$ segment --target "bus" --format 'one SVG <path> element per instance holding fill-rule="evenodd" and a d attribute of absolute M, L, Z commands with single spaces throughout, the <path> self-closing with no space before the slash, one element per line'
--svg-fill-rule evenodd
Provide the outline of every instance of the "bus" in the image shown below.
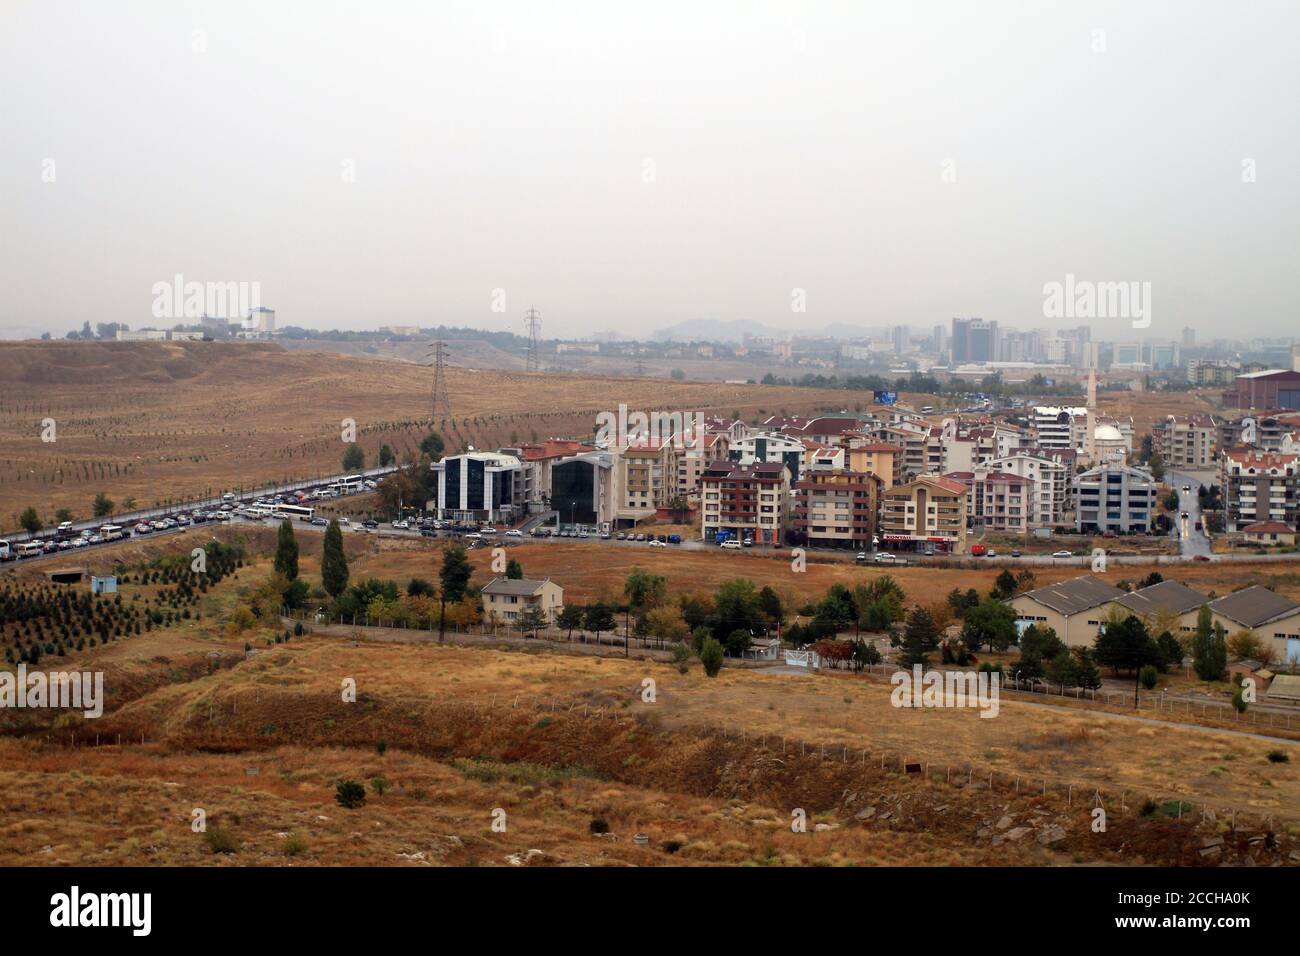
<path fill-rule="evenodd" d="M 7 540 L 0 540 L 0 561 L 8 561 L 14 559 L 14 554 L 11 548 L 11 543 Z"/>
<path fill-rule="evenodd" d="M 106 524 L 99 529 L 98 533 L 104 541 L 109 541 L 118 540 L 124 537 L 123 530 L 121 526 L 110 524 Z"/>
<path fill-rule="evenodd" d="M 328 487 L 335 492 L 339 494 L 350 494 L 363 490 L 364 478 L 362 475 L 358 474 L 344 477 L 335 481 L 330 483 Z"/>
<path fill-rule="evenodd" d="M 25 558 L 38 556 L 43 554 L 43 547 L 39 542 L 29 541 L 18 545 L 16 552 L 18 558 Z"/>
<path fill-rule="evenodd" d="M 310 521 L 314 514 L 314 508 L 308 506 L 284 504 L 275 505 L 270 517 L 277 519 L 292 518 L 302 521 Z"/>

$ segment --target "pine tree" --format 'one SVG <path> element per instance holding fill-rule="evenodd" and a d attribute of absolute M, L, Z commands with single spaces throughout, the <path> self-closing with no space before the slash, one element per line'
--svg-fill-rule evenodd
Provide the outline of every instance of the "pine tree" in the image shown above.
<path fill-rule="evenodd" d="M 1226 669 L 1227 657 L 1225 634 L 1222 625 L 1212 625 L 1212 616 L 1208 606 L 1202 606 L 1198 615 L 1197 628 L 1192 641 L 1193 666 L 1199 678 L 1206 681 L 1217 681 L 1222 679 Z"/>
<path fill-rule="evenodd" d="M 349 572 L 346 557 L 344 553 L 342 534 L 337 520 L 331 520 L 325 532 L 321 571 L 323 587 L 332 597 L 337 598 L 346 589 L 349 577 Z"/>
<path fill-rule="evenodd" d="M 938 644 L 938 633 L 932 618 L 927 609 L 918 607 L 913 609 L 907 616 L 902 647 L 898 658 L 900 666 L 911 669 L 915 664 L 920 664 L 924 667 L 929 665 L 929 651 Z"/>
<path fill-rule="evenodd" d="M 290 520 L 286 517 L 281 523 L 278 533 L 277 542 L 277 547 L 274 560 L 274 569 L 291 582 L 298 577 L 298 567 L 299 549 Z"/>

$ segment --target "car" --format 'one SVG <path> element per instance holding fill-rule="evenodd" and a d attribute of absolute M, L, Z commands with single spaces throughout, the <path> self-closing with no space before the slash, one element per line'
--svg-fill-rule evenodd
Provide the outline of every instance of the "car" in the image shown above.
<path fill-rule="evenodd" d="M 1186 510 L 1180 513 L 1180 518 L 1185 520 L 1189 518 L 1189 514 Z"/>
<path fill-rule="evenodd" d="M 745 536 L 742 541 L 742 547 L 753 547 L 753 541 L 752 537 Z"/>
<path fill-rule="evenodd" d="M 405 520 L 396 520 L 391 523 L 391 526 L 395 529 L 405 530 L 409 529 L 409 522 Z"/>
<path fill-rule="evenodd" d="M 626 540 L 628 536 L 625 532 L 619 531 L 616 536 L 616 539 L 621 541 Z"/>
<path fill-rule="evenodd" d="M 1190 493 L 1192 489 L 1191 488 L 1190 484 L 1184 484 L 1181 490 L 1185 493 Z"/>
<path fill-rule="evenodd" d="M 313 516 L 310 521 L 311 524 L 317 526 L 328 526 L 329 523 L 327 519 L 319 516 Z"/>
<path fill-rule="evenodd" d="M 546 536 L 546 532 L 540 528 L 536 528 L 531 533 L 531 537 L 536 538 L 542 538 Z"/>
<path fill-rule="evenodd" d="M 350 526 L 350 520 L 346 517 L 341 517 L 337 519 L 341 526 Z"/>
<path fill-rule="evenodd" d="M 640 542 L 644 542 L 646 539 L 646 535 L 643 533 L 637 533 L 635 537 L 635 541 Z"/>
<path fill-rule="evenodd" d="M 742 547 L 741 543 L 734 539 L 728 539 L 721 542 L 720 547 L 724 549 L 737 550 L 741 549 Z"/>
<path fill-rule="evenodd" d="M 992 548 L 988 548 L 986 556 L 991 558 L 997 556 L 996 550 Z"/>
<path fill-rule="evenodd" d="M 680 544 L 682 540 L 680 534 L 669 534 L 668 537 L 668 543 L 673 544 Z"/>
<path fill-rule="evenodd" d="M 506 537 L 522 538 L 524 536 L 522 531 L 518 529 L 510 529 L 505 532 Z"/>
<path fill-rule="evenodd" d="M 892 561 L 896 560 L 896 556 L 894 554 L 887 552 L 880 552 L 875 555 L 874 561 L 878 562 Z"/>
<path fill-rule="evenodd" d="M 378 527 L 378 521 L 371 519 L 367 519 L 362 522 L 362 526 L 366 528 L 373 529 Z"/>
<path fill-rule="evenodd" d="M 480 527 L 479 532 L 481 534 L 493 534 L 497 533 L 497 528 L 490 526 L 486 526 Z"/>
<path fill-rule="evenodd" d="M 73 521 L 63 521 L 58 526 L 57 533 L 62 534 L 71 533 L 73 526 Z"/>
<path fill-rule="evenodd" d="M 858 552 L 855 557 L 855 562 L 858 564 L 866 564 L 868 561 L 868 556 L 866 552 Z"/>
<path fill-rule="evenodd" d="M 421 528 L 420 531 L 421 536 L 428 537 L 436 537 L 437 533 L 434 529 L 428 528 Z"/>
<path fill-rule="evenodd" d="M 657 540 L 651 540 L 648 544 L 652 547 L 666 548 L 668 546 L 665 542 Z"/>
<path fill-rule="evenodd" d="M 600 534 L 600 538 L 603 540 L 609 540 L 613 537 L 609 531 L 602 531 Z"/>
<path fill-rule="evenodd" d="M 584 539 L 590 538 L 589 532 L 585 528 L 578 532 L 578 537 Z"/>
<path fill-rule="evenodd" d="M 482 541 L 482 535 L 477 532 L 471 532 L 464 536 L 464 540 L 471 542 L 478 542 Z"/>
<path fill-rule="evenodd" d="M 1206 555 L 1202 554 L 1198 554 L 1194 556 L 1194 561 L 1207 562 L 1211 559 Z"/>
<path fill-rule="evenodd" d="M 1071 558 L 1075 556 L 1072 551 L 1064 550 L 1060 550 L 1053 553 L 1052 558 Z"/>
<path fill-rule="evenodd" d="M 1017 549 L 1013 549 L 1010 553 L 1010 557 L 1017 558 L 1021 557 L 1021 552 Z"/>

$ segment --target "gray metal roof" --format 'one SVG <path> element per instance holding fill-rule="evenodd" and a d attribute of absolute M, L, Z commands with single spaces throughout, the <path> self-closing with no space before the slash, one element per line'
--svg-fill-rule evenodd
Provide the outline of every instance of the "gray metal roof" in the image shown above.
<path fill-rule="evenodd" d="M 1084 611 L 1124 596 L 1127 593 L 1093 576 L 1082 576 L 1074 579 L 1049 585 L 1027 592 L 1019 597 L 1029 598 L 1061 614 L 1070 615 Z"/>
<path fill-rule="evenodd" d="M 1183 614 L 1210 602 L 1210 598 L 1178 582 L 1166 580 L 1117 598 L 1116 602 L 1138 614 L 1149 614 L 1166 613 Z"/>
<path fill-rule="evenodd" d="M 1211 601 L 1208 606 L 1215 612 L 1247 627 L 1252 628 L 1289 615 L 1300 612 L 1300 604 L 1266 588 L 1255 585 Z"/>

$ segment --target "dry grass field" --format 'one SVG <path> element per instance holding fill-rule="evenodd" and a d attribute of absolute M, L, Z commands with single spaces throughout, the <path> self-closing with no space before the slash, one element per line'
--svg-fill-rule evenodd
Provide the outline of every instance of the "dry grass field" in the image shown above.
<path fill-rule="evenodd" d="M 13 529 L 22 508 L 35 506 L 47 522 L 61 506 L 88 517 L 94 496 L 102 490 L 120 505 L 131 498 L 140 506 L 340 471 L 343 451 L 342 420 L 355 419 L 358 441 L 372 463 L 384 443 L 400 455 L 413 454 L 429 428 L 431 370 L 412 363 L 288 349 L 267 343 L 0 342 L 0 379 L 6 386 L 0 398 L 0 525 Z M 452 368 L 447 376 L 453 418 L 436 424 L 449 445 L 491 448 L 550 437 L 591 436 L 597 413 L 625 403 L 634 410 L 753 416 L 841 409 L 848 399 L 843 392 L 621 378 L 606 379 Z M 55 441 L 42 441 L 43 421 L 53 419 Z"/>
<path fill-rule="evenodd" d="M 1225 843 L 1223 861 L 1289 862 L 1300 803 L 1300 767 L 1267 759 L 1268 751 L 1295 746 L 1177 724 L 1154 726 L 1118 716 L 1004 700 L 996 720 L 961 709 L 899 710 L 889 704 L 889 685 L 852 676 L 726 667 L 716 679 L 651 660 L 568 656 L 534 648 L 394 643 L 308 635 L 268 645 L 271 628 L 231 633 L 228 612 L 269 574 L 270 529 L 247 538 L 254 561 L 201 596 L 201 617 L 78 653 L 75 666 L 104 671 L 109 700 L 104 717 L 90 721 L 67 713 L 12 727 L 0 740 L 0 863 L 283 865 L 898 865 L 1108 863 L 1198 864 L 1202 839 L 1223 829 L 1231 807 L 1253 822 Z M 433 576 L 433 550 L 350 538 L 353 576 Z M 647 552 L 634 555 L 681 585 L 700 586 L 779 562 L 739 555 L 707 578 L 697 555 Z M 1215 822 L 1138 813 L 1146 798 L 1221 807 Z M 511 548 L 529 568 L 550 561 L 581 562 L 582 544 Z M 167 542 L 135 542 L 115 549 L 128 563 L 189 546 L 200 531 Z M 348 811 L 334 802 L 334 784 L 346 778 L 370 787 L 365 807 Z M 813 565 L 800 588 L 875 573 L 851 568 Z M 1092 833 L 1088 814 L 1095 789 L 1112 815 L 1106 834 Z M 302 575 L 318 580 L 318 538 L 303 534 Z M 207 838 L 189 828 L 193 808 L 203 808 L 216 835 Z M 926 594 L 923 570 L 900 569 L 908 593 Z M 1276 817 L 1274 843 L 1251 843 L 1268 815 Z M 956 571 L 969 586 L 986 587 L 991 570 Z M 925 764 L 926 777 L 895 773 L 898 758 Z M 795 808 L 807 813 L 808 833 L 793 833 L 788 826 Z M 1058 825 L 1065 834 L 1044 844 L 1034 837 Z M 343 680 L 355 680 L 356 701 L 342 700 Z M 505 811 L 506 831 L 492 830 L 493 811 Z M 653 703 L 641 697 L 646 677 L 657 685 Z M 6 576 L 31 581 L 39 572 L 26 567 Z M 999 782 L 992 790 L 981 779 L 992 770 Z M 476 552 L 475 580 L 487 577 Z M 128 602 L 140 585 L 123 586 Z"/>

